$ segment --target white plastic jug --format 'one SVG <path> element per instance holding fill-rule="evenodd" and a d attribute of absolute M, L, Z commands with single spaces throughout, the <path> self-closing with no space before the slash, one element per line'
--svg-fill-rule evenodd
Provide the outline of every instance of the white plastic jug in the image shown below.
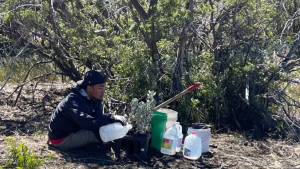
<path fill-rule="evenodd" d="M 99 132 L 100 132 L 100 136 L 103 142 L 108 142 L 116 139 L 123 138 L 132 127 L 132 125 L 130 124 L 126 124 L 128 125 L 124 126 L 120 123 L 118 122 L 114 122 L 116 123 L 113 123 L 100 127 Z"/>
<path fill-rule="evenodd" d="M 174 155 L 176 152 L 176 148 L 178 139 L 177 132 L 178 128 L 177 130 L 176 125 L 175 122 L 164 134 L 163 138 L 163 142 L 161 148 L 161 153 L 169 155 Z"/>
<path fill-rule="evenodd" d="M 201 140 L 196 134 L 196 132 L 192 132 L 190 136 L 189 134 L 185 139 L 185 140 L 183 148 L 183 156 L 188 159 L 195 160 L 197 160 L 201 155 L 202 149 Z"/>
<path fill-rule="evenodd" d="M 179 122 L 177 122 L 175 123 L 177 130 L 177 135 L 178 139 L 176 148 L 176 152 L 180 152 L 182 143 L 183 136 L 182 131 L 182 127 Z"/>

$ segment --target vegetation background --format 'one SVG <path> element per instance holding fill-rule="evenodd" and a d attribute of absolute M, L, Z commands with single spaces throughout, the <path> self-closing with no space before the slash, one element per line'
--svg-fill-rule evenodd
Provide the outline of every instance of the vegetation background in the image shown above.
<path fill-rule="evenodd" d="M 8 84 L 19 84 L 14 93 L 5 99 L 16 105 L 24 84 L 42 85 L 41 82 L 66 81 L 79 81 L 87 69 L 99 69 L 105 72 L 109 79 L 105 101 L 105 109 L 113 113 L 123 114 L 127 112 L 126 106 L 134 98 L 144 98 L 149 90 L 156 91 L 158 103 L 160 103 L 174 96 L 196 82 L 202 82 L 201 87 L 172 103 L 168 107 L 179 112 L 178 119 L 185 128 L 195 122 L 211 123 L 217 131 L 243 131 L 246 137 L 254 139 L 263 137 L 284 138 L 288 137 L 299 142 L 300 126 L 300 117 L 299 113 L 300 101 L 300 2 L 296 0 L 178 0 L 56 0 L 2 0 L 0 6 L 0 72 L 1 90 Z"/>
<path fill-rule="evenodd" d="M 200 167 L 207 162 L 216 167 L 252 166 L 261 167 L 269 165 L 291 168 L 298 168 L 299 148 L 293 143 L 300 139 L 300 18 L 300 0 L 145 0 L 0 0 L 0 106 L 2 106 L 0 122 L 1 134 L 0 141 L 4 143 L 3 135 L 21 137 L 29 144 L 29 148 L 23 143 L 17 144 L 14 138 L 8 137 L 6 141 L 9 155 L 7 165 L 17 166 L 25 168 L 35 168 L 45 162 L 38 157 L 51 158 L 50 151 L 54 152 L 54 159 L 46 165 L 52 167 L 63 166 L 67 168 L 76 167 L 79 161 L 89 161 L 83 155 L 104 159 L 97 151 L 93 154 L 84 154 L 90 152 L 64 153 L 60 154 L 47 148 L 42 141 L 47 141 L 46 134 L 35 137 L 40 129 L 44 132 L 47 118 L 59 100 L 51 98 L 53 93 L 60 99 L 69 91 L 58 92 L 52 87 L 38 99 L 34 90 L 41 92 L 50 83 L 72 83 L 81 79 L 84 72 L 90 69 L 99 69 L 105 72 L 108 77 L 107 92 L 104 101 L 106 111 L 119 114 L 128 113 L 128 106 L 133 98 L 145 99 L 147 91 L 156 91 L 155 99 L 160 103 L 174 96 L 196 82 L 203 83 L 199 88 L 170 104 L 169 108 L 178 111 L 178 120 L 182 125 L 184 130 L 194 122 L 201 122 L 211 124 L 215 132 L 239 131 L 248 140 L 243 140 L 232 137 L 223 139 L 218 136 L 212 137 L 218 151 L 212 148 L 210 157 L 205 156 L 195 163 L 180 161 L 181 157 L 166 157 L 173 163 L 160 163 L 161 156 L 154 154 L 156 163 L 150 162 L 148 166 L 169 166 L 174 163 L 176 169 L 181 166 Z M 282 142 L 274 143 L 268 140 L 264 143 L 246 141 L 261 138 L 289 139 L 293 142 L 286 144 Z M 28 151 L 34 143 L 34 151 L 42 154 L 37 156 Z M 23 105 L 26 100 L 32 100 L 31 107 Z M 8 86 L 14 86 L 13 91 L 3 90 Z M 28 133 L 30 137 L 17 134 L 21 131 Z M 23 122 L 24 119 L 30 119 L 32 123 Z M 5 146 L 1 146 L 1 155 Z M 85 166 L 89 169 L 90 161 Z M 28 93 L 33 97 L 28 99 Z M 66 160 L 61 159 L 62 154 Z"/>

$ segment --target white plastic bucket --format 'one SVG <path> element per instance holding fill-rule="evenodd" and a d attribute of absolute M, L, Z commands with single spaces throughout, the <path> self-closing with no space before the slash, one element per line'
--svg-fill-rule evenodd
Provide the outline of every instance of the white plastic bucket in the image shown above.
<path fill-rule="evenodd" d="M 167 119 L 166 126 L 165 130 L 166 130 L 172 126 L 172 124 L 176 123 L 178 119 L 178 112 L 171 109 L 161 108 L 156 111 L 160 112 L 168 114 L 167 115 Z"/>
<path fill-rule="evenodd" d="M 210 128 L 204 129 L 194 129 L 191 127 L 189 127 L 188 130 L 187 134 L 188 133 L 189 136 L 191 133 L 191 132 L 195 131 L 197 136 L 201 139 L 202 149 L 202 154 L 203 152 L 207 152 L 209 151 L 210 137 L 211 131 L 210 133 Z"/>

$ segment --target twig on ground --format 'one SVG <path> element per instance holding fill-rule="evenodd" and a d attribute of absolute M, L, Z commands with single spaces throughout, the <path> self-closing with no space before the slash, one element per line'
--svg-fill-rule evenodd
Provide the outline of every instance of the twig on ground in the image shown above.
<path fill-rule="evenodd" d="M 47 169 L 47 166 L 44 164 L 41 165 L 45 167 L 45 169 Z"/>

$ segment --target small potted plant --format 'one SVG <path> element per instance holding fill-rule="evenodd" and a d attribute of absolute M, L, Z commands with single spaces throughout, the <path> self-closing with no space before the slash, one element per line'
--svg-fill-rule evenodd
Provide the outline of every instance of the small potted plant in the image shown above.
<path fill-rule="evenodd" d="M 128 117 L 128 122 L 133 125 L 133 130 L 128 132 L 127 136 L 126 136 L 118 141 L 117 142 L 116 152 L 117 156 L 119 156 L 121 147 L 121 142 L 126 145 L 127 154 L 131 152 L 129 151 L 133 151 L 134 154 L 138 154 L 141 159 L 145 160 L 147 156 L 149 143 L 151 136 L 150 132 L 151 130 L 150 122 L 152 117 L 152 112 L 156 104 L 156 102 L 154 98 L 155 92 L 151 91 L 148 91 L 147 95 L 146 102 L 138 101 L 139 100 L 135 98 L 130 102 L 131 109 L 130 113 Z M 127 147 L 129 146 L 130 148 Z"/>
<path fill-rule="evenodd" d="M 152 112 L 156 104 L 156 100 L 152 97 L 156 94 L 152 91 L 148 91 L 147 95 L 146 102 L 138 101 L 139 100 L 135 98 L 130 102 L 131 110 L 129 116 L 129 120 L 133 126 L 133 129 L 134 127 L 136 133 L 143 134 L 145 134 L 149 132 L 150 130 L 150 123 L 152 116 Z"/>

